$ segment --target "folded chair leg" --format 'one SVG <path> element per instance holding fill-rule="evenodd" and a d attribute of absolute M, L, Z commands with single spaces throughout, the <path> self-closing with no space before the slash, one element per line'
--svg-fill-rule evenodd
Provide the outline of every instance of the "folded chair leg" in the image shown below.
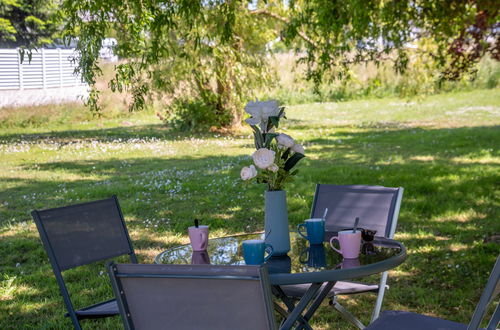
<path fill-rule="evenodd" d="M 355 316 L 341 305 L 338 303 L 336 297 L 334 297 L 330 302 L 337 311 L 348 321 L 360 329 L 364 329 L 365 327 Z"/>

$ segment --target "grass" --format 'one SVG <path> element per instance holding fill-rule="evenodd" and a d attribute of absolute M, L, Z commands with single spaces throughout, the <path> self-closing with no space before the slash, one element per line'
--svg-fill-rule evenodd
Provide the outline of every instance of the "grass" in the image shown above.
<path fill-rule="evenodd" d="M 29 213 L 32 209 L 54 207 L 118 195 L 134 246 L 141 262 L 150 263 L 156 254 L 171 246 L 187 242 L 186 229 L 194 217 L 201 217 L 211 228 L 211 237 L 261 230 L 263 226 L 263 186 L 245 185 L 239 179 L 239 168 L 249 164 L 252 145 L 249 130 L 233 135 L 176 133 L 165 128 L 150 111 L 122 117 L 109 116 L 99 119 L 90 117 L 79 107 L 61 107 L 61 112 L 52 113 L 50 123 L 26 122 L 21 126 L 5 113 L 0 137 L 0 329 L 49 329 L 70 327 L 54 276 Z M 414 103 L 390 98 L 339 103 L 307 104 L 289 107 L 283 131 L 291 135 L 306 146 L 307 157 L 299 166 L 300 172 L 296 180 L 287 187 L 290 223 L 292 227 L 308 216 L 316 183 L 403 186 L 405 191 L 396 238 L 404 243 L 409 253 L 407 261 L 390 273 L 389 283 L 391 288 L 386 294 L 383 309 L 404 309 L 468 323 L 500 248 L 499 242 L 500 156 L 500 95 L 497 88 L 428 96 Z M 111 296 L 104 263 L 69 271 L 65 274 L 75 306 L 82 306 Z M 321 307 L 313 327 L 320 329 L 350 329 L 327 304 Z M 363 315 L 374 304 L 374 297 L 366 295 L 342 300 L 356 315 Z M 85 328 L 120 328 L 119 318 L 82 322 Z M 65 119 L 57 118 L 58 113 L 68 114 Z"/>

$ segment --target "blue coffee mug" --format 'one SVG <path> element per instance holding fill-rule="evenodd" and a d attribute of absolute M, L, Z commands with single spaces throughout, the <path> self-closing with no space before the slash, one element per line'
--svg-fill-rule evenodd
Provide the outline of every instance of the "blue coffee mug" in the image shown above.
<path fill-rule="evenodd" d="M 245 240 L 242 244 L 243 250 L 243 254 L 246 265 L 259 265 L 265 262 L 271 257 L 273 253 L 273 249 L 271 245 L 265 243 L 264 240 Z M 266 251 L 269 256 L 264 257 Z"/>
<path fill-rule="evenodd" d="M 324 240 L 324 236 L 325 232 L 324 223 L 323 219 L 319 218 L 306 219 L 304 223 L 297 225 L 297 231 L 300 235 L 308 240 L 312 244 L 322 244 Z M 301 230 L 302 227 L 305 227 L 307 232 L 307 236 L 302 233 Z"/>

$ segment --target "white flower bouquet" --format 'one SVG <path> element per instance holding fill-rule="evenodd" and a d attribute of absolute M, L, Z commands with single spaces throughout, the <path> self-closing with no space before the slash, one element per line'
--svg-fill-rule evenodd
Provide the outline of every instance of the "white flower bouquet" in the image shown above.
<path fill-rule="evenodd" d="M 284 107 L 280 107 L 275 99 L 268 101 L 261 101 L 249 102 L 244 110 L 252 116 L 245 121 L 253 128 L 254 139 L 256 150 L 252 156 L 254 164 L 242 169 L 240 175 L 243 180 L 247 181 L 255 178 L 258 183 L 266 183 L 269 191 L 282 190 L 285 183 L 292 181 L 294 176 L 298 173 L 297 169 L 292 171 L 293 167 L 304 157 L 304 148 L 300 144 L 296 144 L 293 138 L 286 134 L 274 132 L 279 126 L 279 122 L 281 118 L 286 118 L 284 112 Z"/>

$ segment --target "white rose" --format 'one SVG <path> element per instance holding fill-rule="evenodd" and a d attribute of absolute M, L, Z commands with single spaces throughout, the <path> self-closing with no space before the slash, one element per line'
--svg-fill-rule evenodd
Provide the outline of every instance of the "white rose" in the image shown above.
<path fill-rule="evenodd" d="M 279 169 L 278 164 L 277 166 L 274 162 L 272 165 L 267 168 L 269 170 L 273 172 L 277 172 Z"/>
<path fill-rule="evenodd" d="M 257 171 L 254 165 L 250 165 L 250 167 L 243 167 L 240 173 L 240 175 L 241 179 L 245 180 L 249 180 L 253 178 L 257 175 Z"/>
<path fill-rule="evenodd" d="M 287 148 L 290 148 L 294 146 L 295 142 L 289 135 L 281 133 L 276 138 L 277 141 L 279 145 L 281 145 Z"/>
<path fill-rule="evenodd" d="M 303 155 L 305 154 L 305 151 L 303 146 L 299 144 L 296 144 L 292 146 L 291 149 L 293 151 L 296 153 L 299 153 Z"/>
<path fill-rule="evenodd" d="M 275 156 L 275 152 L 266 148 L 261 148 L 256 151 L 252 155 L 254 162 L 256 166 L 262 169 L 266 169 L 274 163 Z"/>

